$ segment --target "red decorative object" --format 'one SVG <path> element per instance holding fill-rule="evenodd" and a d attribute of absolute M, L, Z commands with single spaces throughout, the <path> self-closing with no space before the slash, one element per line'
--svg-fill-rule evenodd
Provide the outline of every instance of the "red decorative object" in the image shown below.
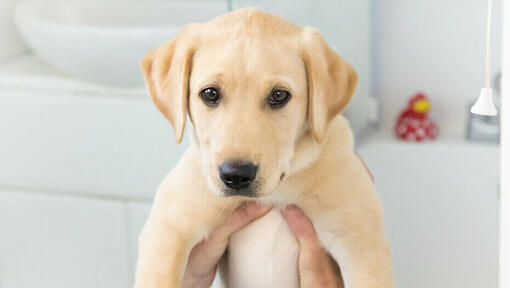
<path fill-rule="evenodd" d="M 420 142 L 427 140 L 433 140 L 437 137 L 438 131 L 438 127 L 427 115 L 431 104 L 425 94 L 421 93 L 416 93 L 409 101 L 408 107 L 402 111 L 397 121 L 395 128 L 396 133 L 399 138 L 407 141 Z"/>

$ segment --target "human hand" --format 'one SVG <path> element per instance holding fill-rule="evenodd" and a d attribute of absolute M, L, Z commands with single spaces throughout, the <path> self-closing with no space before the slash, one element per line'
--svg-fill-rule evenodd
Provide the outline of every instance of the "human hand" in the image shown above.
<path fill-rule="evenodd" d="M 210 233 L 209 237 L 195 246 L 192 250 L 184 273 L 181 287 L 186 288 L 191 287 L 195 288 L 210 287 L 216 274 L 217 266 L 227 247 L 230 235 L 257 219 L 263 216 L 271 210 L 271 206 L 263 206 L 254 202 L 248 202 L 236 209 L 227 221 L 216 228 Z M 294 204 L 282 209 L 282 214 L 300 245 L 298 264 L 301 288 L 322 287 L 326 288 L 333 287 L 344 287 L 339 267 L 329 254 L 322 248 L 310 219 L 298 208 Z"/>
<path fill-rule="evenodd" d="M 311 221 L 295 204 L 282 209 L 282 214 L 300 245 L 299 252 L 298 265 L 301 288 L 312 288 L 316 287 L 327 288 L 343 288 L 344 286 L 339 266 L 320 243 L 315 230 Z"/>
<path fill-rule="evenodd" d="M 188 259 L 188 262 L 183 275 L 181 287 L 186 288 L 191 287 L 195 288 L 210 287 L 214 279 L 216 273 L 217 265 L 224 253 L 227 247 L 230 235 L 244 227 L 253 221 L 261 217 L 271 210 L 271 206 L 258 204 L 255 202 L 247 202 L 238 207 L 226 221 L 211 232 L 208 238 L 196 245 L 192 250 Z"/>

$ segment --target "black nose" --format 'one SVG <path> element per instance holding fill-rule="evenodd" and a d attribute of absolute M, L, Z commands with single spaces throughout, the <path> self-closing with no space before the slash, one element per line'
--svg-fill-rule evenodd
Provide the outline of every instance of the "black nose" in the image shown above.
<path fill-rule="evenodd" d="M 220 177 L 224 184 L 228 187 L 232 189 L 239 190 L 249 187 L 255 178 L 257 171 L 257 166 L 252 163 L 246 162 L 239 162 L 227 161 L 222 164 L 219 168 Z"/>

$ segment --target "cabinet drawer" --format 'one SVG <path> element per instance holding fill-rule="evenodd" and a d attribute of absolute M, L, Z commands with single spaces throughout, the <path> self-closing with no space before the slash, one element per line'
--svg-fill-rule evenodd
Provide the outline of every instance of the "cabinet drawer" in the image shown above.
<path fill-rule="evenodd" d="M 127 287 L 127 249 L 125 208 L 122 202 L 87 199 L 6 191 L 0 191 L 0 286 L 8 288 L 59 287 L 93 287 L 98 288 Z"/>
<path fill-rule="evenodd" d="M 4 91 L 0 89 L 0 184 L 11 186 L 52 190 L 102 194 L 148 199 L 152 198 L 160 181 L 179 159 L 187 144 L 176 145 L 170 125 L 146 97 L 110 97 L 101 94 L 84 96 L 61 93 L 18 91 Z"/>

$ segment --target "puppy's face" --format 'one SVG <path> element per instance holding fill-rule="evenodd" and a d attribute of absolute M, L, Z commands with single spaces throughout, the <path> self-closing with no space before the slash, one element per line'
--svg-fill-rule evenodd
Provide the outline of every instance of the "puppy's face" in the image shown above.
<path fill-rule="evenodd" d="M 194 53 L 190 78 L 189 103 L 189 113 L 194 125 L 194 135 L 207 181 L 211 189 L 219 195 L 241 195 L 251 197 L 262 196 L 273 190 L 288 170 L 297 139 L 304 129 L 308 104 L 307 95 L 307 80 L 304 64 L 297 50 L 280 43 L 239 37 L 221 43 L 217 42 L 207 47 L 202 47 Z"/>
<path fill-rule="evenodd" d="M 330 49 L 316 30 L 297 26 L 281 18 L 253 9 L 242 9 L 217 18 L 206 24 L 190 24 L 175 38 L 147 55 L 142 63 L 150 94 L 156 105 L 173 125 L 178 143 L 182 139 L 187 111 L 193 124 L 194 146 L 198 151 L 204 175 L 211 190 L 221 196 L 263 197 L 274 191 L 279 182 L 286 177 L 297 144 L 302 137 L 313 137 L 318 143 L 323 140 L 328 124 L 346 105 L 354 92 L 357 77 L 352 68 Z"/>

